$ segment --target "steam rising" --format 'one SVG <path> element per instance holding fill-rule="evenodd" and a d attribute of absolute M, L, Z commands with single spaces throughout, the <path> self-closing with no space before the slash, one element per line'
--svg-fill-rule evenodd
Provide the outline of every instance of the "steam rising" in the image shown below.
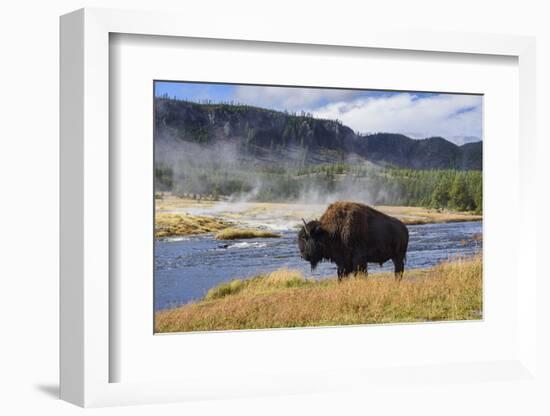
<path fill-rule="evenodd" d="M 238 141 L 219 141 L 206 146 L 164 135 L 156 140 L 155 153 L 155 165 L 157 169 L 167 173 L 168 181 L 157 180 L 157 190 L 171 190 L 179 195 L 218 200 L 230 203 L 233 209 L 237 208 L 235 204 L 257 201 L 264 202 L 289 202 L 297 204 L 320 204 L 325 205 L 335 201 L 349 199 L 366 203 L 378 203 L 387 198 L 388 192 L 370 183 L 369 173 L 376 174 L 378 168 L 368 163 L 354 154 L 346 156 L 342 164 L 364 168 L 359 172 L 330 171 L 330 164 L 324 171 L 322 165 L 309 163 L 304 156 L 304 149 L 290 146 L 286 149 L 283 157 L 266 154 L 252 155 L 242 149 Z M 225 211 L 229 208 L 220 202 L 216 209 Z"/>

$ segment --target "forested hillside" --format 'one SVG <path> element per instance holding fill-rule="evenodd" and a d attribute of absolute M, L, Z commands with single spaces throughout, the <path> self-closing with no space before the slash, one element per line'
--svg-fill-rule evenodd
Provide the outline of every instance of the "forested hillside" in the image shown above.
<path fill-rule="evenodd" d="M 157 191 L 167 191 L 198 198 L 278 201 L 326 202 L 337 199 L 352 199 L 374 204 L 420 206 L 482 212 L 482 142 L 458 146 L 440 137 L 417 140 L 398 134 L 383 133 L 362 136 L 337 121 L 316 119 L 307 114 L 294 114 L 241 105 L 225 104 L 200 104 L 158 97 L 155 102 L 155 185 Z"/>
<path fill-rule="evenodd" d="M 241 158 L 250 159 L 265 165 L 278 165 L 282 162 L 296 166 L 314 164 L 347 162 L 356 159 L 367 160 L 381 166 L 391 166 L 416 169 L 439 169 L 482 170 L 482 143 L 478 142 L 458 146 L 440 137 L 416 140 L 400 134 L 384 133 L 361 135 L 336 120 L 317 119 L 306 113 L 294 114 L 243 105 L 227 104 L 199 104 L 186 101 L 158 97 L 155 101 L 155 137 L 159 148 L 169 147 L 176 149 L 179 142 L 190 142 L 206 146 L 222 143 L 231 143 L 237 146 Z"/>

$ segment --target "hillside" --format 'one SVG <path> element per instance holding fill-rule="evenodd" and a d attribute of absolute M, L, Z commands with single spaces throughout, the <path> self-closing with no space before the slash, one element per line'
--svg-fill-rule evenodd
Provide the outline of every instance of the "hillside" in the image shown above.
<path fill-rule="evenodd" d="M 482 170 L 482 142 L 475 142 L 458 146 L 440 137 L 416 140 L 400 134 L 380 133 L 364 136 L 356 134 L 352 129 L 334 120 L 317 119 L 307 114 L 293 114 L 249 106 L 224 104 L 202 104 L 164 98 L 155 98 L 155 143 L 157 152 L 174 152 L 185 143 L 192 143 L 206 148 L 222 143 L 237 146 L 239 158 L 259 164 L 277 166 L 282 163 L 295 165 L 333 163 L 365 160 L 383 166 L 390 165 L 398 167 L 416 169 L 441 169 Z"/>

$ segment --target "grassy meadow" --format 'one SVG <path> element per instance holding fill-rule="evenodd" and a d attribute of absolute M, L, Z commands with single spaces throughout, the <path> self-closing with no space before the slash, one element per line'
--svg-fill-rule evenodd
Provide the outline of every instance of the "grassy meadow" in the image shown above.
<path fill-rule="evenodd" d="M 300 271 L 281 269 L 249 279 L 237 279 L 212 288 L 202 300 L 176 308 L 157 312 L 155 316 L 155 332 L 174 332 L 324 326 L 360 324 L 371 324 L 457 320 L 473 320 L 482 318 L 482 257 L 478 256 L 470 259 L 457 259 L 426 269 L 406 270 L 402 282 L 396 281 L 392 273 L 380 273 L 354 276 L 339 283 L 336 278 L 317 281 L 305 278 Z"/>

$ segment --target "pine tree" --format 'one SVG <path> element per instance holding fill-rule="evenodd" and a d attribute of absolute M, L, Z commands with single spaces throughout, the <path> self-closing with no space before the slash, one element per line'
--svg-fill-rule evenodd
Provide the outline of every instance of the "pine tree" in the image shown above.
<path fill-rule="evenodd" d="M 473 207 L 473 201 L 469 193 L 468 186 L 464 175 L 456 175 L 451 187 L 450 193 L 450 200 L 449 202 L 452 207 L 461 210 L 471 210 Z"/>

